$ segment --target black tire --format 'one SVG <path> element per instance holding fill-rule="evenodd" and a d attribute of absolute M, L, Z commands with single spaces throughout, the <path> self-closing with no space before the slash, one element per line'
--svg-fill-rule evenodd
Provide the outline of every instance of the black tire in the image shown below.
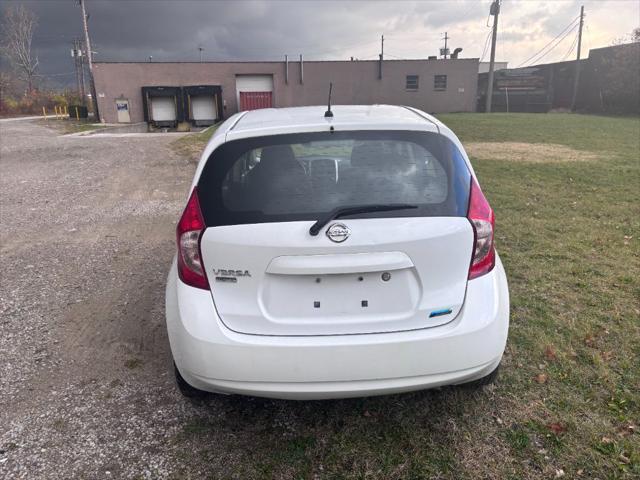
<path fill-rule="evenodd" d="M 493 384 L 499 375 L 500 363 L 492 372 L 481 378 L 472 381 L 461 385 L 462 387 L 470 389 L 480 389 L 486 386 Z"/>
<path fill-rule="evenodd" d="M 182 376 L 179 371 L 177 367 L 174 362 L 174 369 L 176 381 L 178 388 L 182 395 L 190 399 L 197 400 L 204 399 L 209 397 L 210 393 L 196 388 L 190 385 Z"/>

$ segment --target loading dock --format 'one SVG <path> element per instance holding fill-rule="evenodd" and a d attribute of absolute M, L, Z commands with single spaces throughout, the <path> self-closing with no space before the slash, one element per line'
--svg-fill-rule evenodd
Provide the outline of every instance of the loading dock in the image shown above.
<path fill-rule="evenodd" d="M 191 122 L 196 126 L 209 126 L 222 120 L 222 111 L 223 113 L 222 102 L 221 87 L 213 85 L 200 85 L 198 86 L 189 86 L 183 87 L 183 102 L 186 115 L 186 120 Z"/>
<path fill-rule="evenodd" d="M 143 106 L 144 114 L 144 120 L 155 127 L 176 127 L 178 122 L 183 121 L 182 95 L 180 87 L 152 86 L 154 87 L 142 87 Z"/>

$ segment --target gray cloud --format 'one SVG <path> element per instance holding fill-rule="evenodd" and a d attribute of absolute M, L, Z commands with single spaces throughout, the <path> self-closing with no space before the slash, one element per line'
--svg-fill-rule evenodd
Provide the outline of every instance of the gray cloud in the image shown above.
<path fill-rule="evenodd" d="M 196 61 L 199 55 L 197 47 L 203 45 L 205 60 L 276 60 L 302 53 L 309 59 L 347 59 L 352 55 L 361 58 L 374 58 L 379 51 L 379 35 L 385 33 L 385 50 L 390 56 L 423 57 L 437 53 L 443 32 L 447 31 L 452 38 L 451 47 L 464 47 L 463 57 L 481 56 L 487 33 L 486 22 L 490 0 L 428 1 L 284 1 L 246 0 L 224 1 L 186 0 L 87 0 L 92 41 L 97 60 L 124 61 L 145 61 L 151 54 L 155 61 Z M 541 2 L 504 0 L 499 55 L 514 63 L 525 58 L 527 53 L 543 45 L 577 15 L 580 2 L 575 0 Z M 73 65 L 69 52 L 73 38 L 82 34 L 80 11 L 74 0 L 0 0 L 0 8 L 20 2 L 35 12 L 39 19 L 34 45 L 41 62 L 41 72 L 45 74 L 72 73 Z M 636 2 L 617 2 L 610 9 L 628 8 L 629 13 L 618 18 L 630 18 L 638 8 Z M 587 2 L 587 10 L 606 12 L 607 1 Z M 595 31 L 597 16 L 594 12 L 591 25 Z M 71 82 L 72 76 L 53 77 Z M 607 14 L 602 23 L 611 23 L 611 16 Z"/>

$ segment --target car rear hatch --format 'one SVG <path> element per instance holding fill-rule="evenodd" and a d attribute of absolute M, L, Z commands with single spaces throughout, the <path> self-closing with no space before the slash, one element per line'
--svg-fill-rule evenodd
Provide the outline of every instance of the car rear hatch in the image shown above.
<path fill-rule="evenodd" d="M 200 241 L 201 256 L 218 314 L 226 327 L 241 333 L 267 335 L 329 335 L 374 333 L 418 329 L 445 324 L 453 319 L 463 305 L 475 234 L 466 216 L 470 175 L 460 153 L 448 139 L 436 133 L 393 131 L 361 132 L 311 133 L 252 138 L 229 142 L 218 148 L 207 162 L 197 186 L 206 227 Z M 315 233 L 311 227 L 335 208 L 354 205 L 363 206 L 362 212 L 331 219 Z M 397 205 L 395 209 L 375 210 L 375 205 Z"/>

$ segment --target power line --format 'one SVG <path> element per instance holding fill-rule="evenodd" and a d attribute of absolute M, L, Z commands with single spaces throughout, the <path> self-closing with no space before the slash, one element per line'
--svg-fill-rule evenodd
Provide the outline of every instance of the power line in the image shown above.
<path fill-rule="evenodd" d="M 65 73 L 61 73 L 43 74 L 45 73 L 39 74 L 35 74 L 32 76 L 39 77 L 49 77 L 62 76 L 75 75 L 75 72 L 69 72 Z"/>
<path fill-rule="evenodd" d="M 374 54 L 363 56 L 358 57 L 359 60 L 363 60 L 373 58 L 378 58 L 379 56 L 379 54 L 378 53 L 374 53 Z"/>
<path fill-rule="evenodd" d="M 75 36 L 70 34 L 66 34 L 48 35 L 34 34 L 33 41 L 34 42 L 44 41 L 53 39 L 54 40 L 62 39 L 65 40 L 72 40 Z"/>
<path fill-rule="evenodd" d="M 569 49 L 562 59 L 562 61 L 565 61 L 571 54 L 575 48 L 576 45 L 578 40 L 578 36 L 577 33 Z"/>
<path fill-rule="evenodd" d="M 398 32 L 398 34 L 393 34 L 389 35 L 385 33 L 385 38 L 389 40 L 410 40 L 415 41 L 415 35 L 407 34 L 402 33 L 404 32 Z M 435 41 L 442 39 L 441 34 L 435 33 L 431 33 L 425 32 L 424 35 L 420 34 L 419 38 L 421 39 L 426 38 Z"/>
<path fill-rule="evenodd" d="M 565 29 L 557 35 L 549 42 L 543 47 L 533 55 L 519 65 L 518 68 L 528 63 L 536 63 L 531 61 L 535 59 L 541 55 L 543 56 L 557 46 L 557 42 L 554 46 L 551 45 L 559 39 L 561 41 L 578 26 L 575 18 Z M 544 51 L 551 46 L 550 50 L 546 52 Z"/>
<path fill-rule="evenodd" d="M 498 33 L 499 41 L 497 46 L 500 50 L 500 55 L 496 55 L 504 60 L 505 60 L 511 57 L 507 52 L 508 42 L 505 42 L 504 37 L 505 31 L 504 27 L 504 23 L 498 25 Z"/>
<path fill-rule="evenodd" d="M 549 42 L 537 52 L 519 65 L 518 68 L 526 64 L 531 60 L 535 58 L 539 55 L 557 39 L 566 32 L 570 28 L 569 32 L 577 26 L 577 20 L 581 17 L 577 16 L 577 17 L 573 19 L 567 27 L 566 27 L 557 35 Z"/>
<path fill-rule="evenodd" d="M 590 47 L 591 47 L 590 30 L 589 26 L 588 26 L 585 21 L 584 29 L 585 29 L 584 35 L 585 51 L 589 51 Z M 588 49 L 587 47 L 588 44 Z"/>
<path fill-rule="evenodd" d="M 535 59 L 530 65 L 532 65 L 538 63 L 557 47 L 566 38 L 574 29 L 578 28 L 578 25 L 575 25 L 575 26 L 559 39 L 558 40 L 552 47 L 543 54 Z"/>
<path fill-rule="evenodd" d="M 480 60 L 481 63 L 483 61 L 488 50 L 489 40 L 493 31 L 490 30 L 487 35 L 484 46 L 483 50 Z"/>

